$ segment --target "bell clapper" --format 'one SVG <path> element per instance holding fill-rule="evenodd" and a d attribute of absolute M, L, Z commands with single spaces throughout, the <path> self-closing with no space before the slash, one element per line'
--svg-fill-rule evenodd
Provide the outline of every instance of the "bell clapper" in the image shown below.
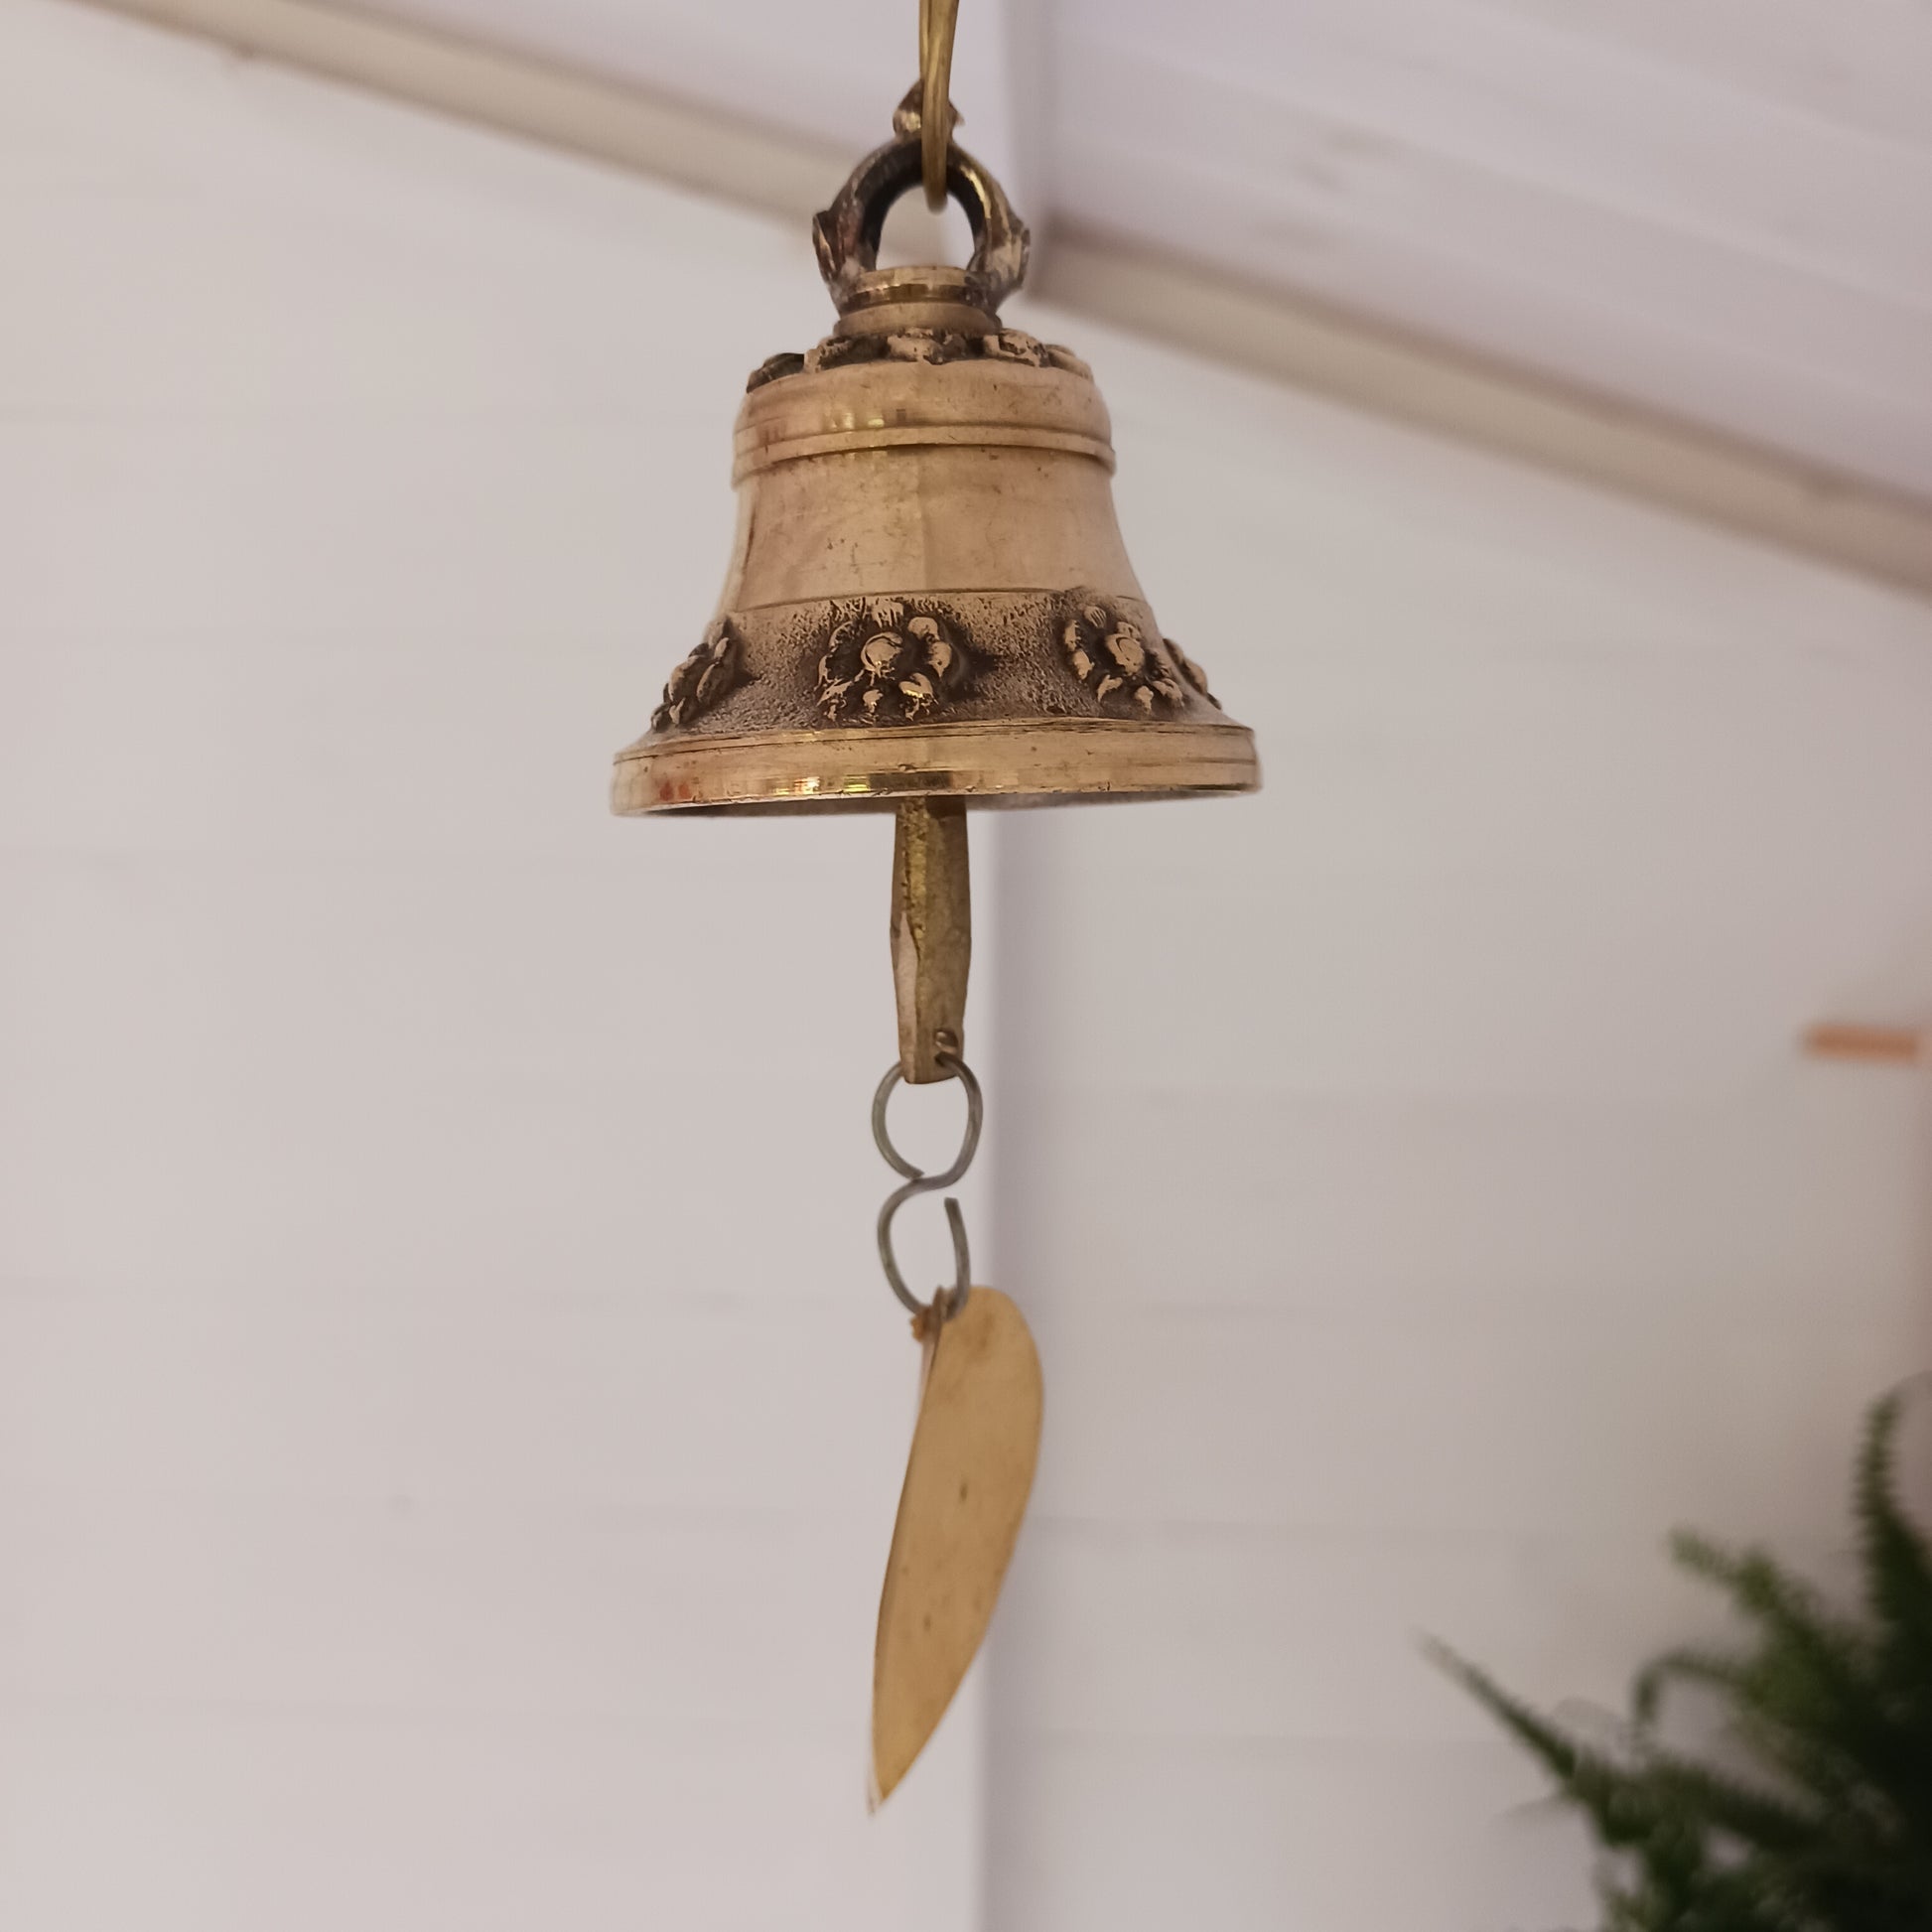
<path fill-rule="evenodd" d="M 971 913 L 966 809 L 962 800 L 904 800 L 897 807 L 892 898 L 891 947 L 897 1012 L 900 1070 L 907 1083 L 926 1084 L 952 1077 L 941 1058 L 960 1059 L 964 1049 L 964 1019 L 971 954 Z"/>
<path fill-rule="evenodd" d="M 983 1113 L 981 1089 L 962 1053 L 971 937 L 966 813 L 963 801 L 913 799 L 897 806 L 893 875 L 891 937 L 900 1052 L 874 1097 L 873 1124 L 880 1153 L 904 1179 L 881 1210 L 878 1233 L 882 1265 L 921 1346 L 920 1403 L 882 1592 L 875 1653 L 871 1801 L 876 1806 L 896 1787 L 937 1726 L 982 1642 L 1025 1515 L 1037 1456 L 1042 1411 L 1042 1385 L 1036 1350 L 1021 1311 L 1006 1295 L 971 1284 L 971 1261 L 958 1201 L 944 1198 L 954 1251 L 954 1281 L 922 1304 L 908 1289 L 893 1256 L 892 1224 L 898 1207 L 919 1194 L 949 1187 L 963 1177 L 977 1150 Z M 898 1084 L 959 1080 L 969 1109 L 959 1154 L 943 1173 L 927 1174 L 898 1153 L 888 1132 L 886 1107 Z"/>

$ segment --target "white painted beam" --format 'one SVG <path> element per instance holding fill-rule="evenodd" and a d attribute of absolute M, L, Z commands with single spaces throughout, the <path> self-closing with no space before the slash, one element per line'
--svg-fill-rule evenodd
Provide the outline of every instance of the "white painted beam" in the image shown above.
<path fill-rule="evenodd" d="M 1854 476 L 1390 330 L 1346 313 L 1124 247 L 1104 235 L 1070 232 L 1042 252 L 1040 287 L 1060 305 L 1567 475 L 1572 475 L 1922 593 L 1932 593 L 1932 502 Z M 821 207 L 854 158 L 815 138 L 780 132 L 644 90 L 414 27 L 304 0 L 92 0 L 88 1 L 499 129 L 630 168 L 792 220 Z M 968 103 L 974 141 L 1035 199 L 1021 204 L 1043 230 L 1052 212 L 1042 157 L 1022 134 L 1044 114 L 1046 19 L 1029 0 L 1008 0 L 1008 10 L 978 9 L 978 24 L 962 32 L 955 95 Z"/>

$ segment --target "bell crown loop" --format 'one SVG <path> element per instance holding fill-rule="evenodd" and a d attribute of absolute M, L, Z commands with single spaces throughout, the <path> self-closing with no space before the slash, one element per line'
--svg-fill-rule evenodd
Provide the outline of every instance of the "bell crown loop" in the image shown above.
<path fill-rule="evenodd" d="M 948 305 L 973 312 L 984 327 L 996 327 L 999 308 L 1024 282 L 1031 245 L 1030 234 L 994 175 L 973 157 L 949 141 L 945 154 L 945 186 L 966 213 L 975 245 L 964 268 L 936 264 L 880 270 L 877 260 L 886 218 L 895 203 L 921 183 L 924 174 L 916 85 L 896 114 L 896 137 L 863 158 L 829 207 L 813 217 L 814 244 L 821 274 L 847 328 L 871 310 L 915 303 Z"/>

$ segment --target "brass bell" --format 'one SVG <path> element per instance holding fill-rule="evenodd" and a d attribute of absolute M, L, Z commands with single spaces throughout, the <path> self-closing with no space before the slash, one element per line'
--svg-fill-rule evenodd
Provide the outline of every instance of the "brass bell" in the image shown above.
<path fill-rule="evenodd" d="M 672 671 L 646 733 L 617 756 L 613 807 L 625 815 L 672 809 L 889 805 L 912 797 L 1013 802 L 1246 791 L 1260 783 L 1252 733 L 1225 716 L 1200 666 L 1162 632 L 1130 566 L 1114 516 L 1109 416 L 1087 366 L 1069 351 L 1001 327 L 998 308 L 1024 277 L 1030 238 L 994 178 L 954 145 L 945 148 L 945 186 L 965 208 L 976 244 L 965 268 L 876 266 L 887 209 L 922 176 L 917 114 L 910 96 L 896 117 L 896 138 L 867 157 L 814 225 L 819 263 L 840 315 L 832 335 L 803 354 L 776 354 L 752 374 L 734 438 L 737 536 L 718 609 L 699 643 Z"/>

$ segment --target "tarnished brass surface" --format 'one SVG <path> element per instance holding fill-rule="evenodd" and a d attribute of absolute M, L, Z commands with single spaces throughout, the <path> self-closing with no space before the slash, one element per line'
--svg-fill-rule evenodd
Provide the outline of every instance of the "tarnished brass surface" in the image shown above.
<path fill-rule="evenodd" d="M 963 800 L 918 800 L 901 802 L 897 810 L 891 932 L 901 1071 L 906 1083 L 927 1084 L 954 1077 L 953 1066 L 964 1056 L 964 1022 L 971 954 L 970 882 L 966 814 Z"/>
<path fill-rule="evenodd" d="M 1085 364 L 1069 351 L 1000 326 L 997 304 L 1024 273 L 1027 237 L 995 181 L 968 155 L 948 149 L 948 184 L 968 210 L 976 246 L 966 267 L 877 268 L 878 239 L 887 207 L 920 179 L 917 122 L 865 161 L 815 226 L 822 267 L 841 313 L 836 333 L 805 353 L 772 357 L 752 376 L 733 442 L 739 524 L 720 603 L 709 627 L 672 671 L 647 733 L 618 755 L 613 807 L 623 814 L 671 809 L 876 807 L 919 796 L 1008 803 L 1249 790 L 1260 782 L 1251 733 L 1225 716 L 1198 664 L 1162 631 L 1128 561 L 1112 505 L 1113 448 L 1107 410 Z"/>

